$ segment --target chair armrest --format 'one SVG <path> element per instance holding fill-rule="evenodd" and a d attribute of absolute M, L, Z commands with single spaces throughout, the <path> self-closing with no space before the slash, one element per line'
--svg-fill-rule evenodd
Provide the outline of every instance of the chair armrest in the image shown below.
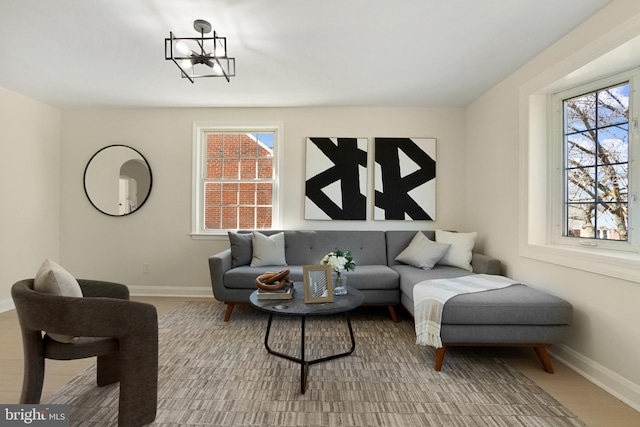
<path fill-rule="evenodd" d="M 499 275 L 501 272 L 501 261 L 486 255 L 477 253 L 472 253 L 472 267 L 474 273 L 483 274 L 490 274 Z"/>
<path fill-rule="evenodd" d="M 209 263 L 210 275 L 213 293 L 215 298 L 220 301 L 225 301 L 226 291 L 224 284 L 224 274 L 232 268 L 232 261 L 231 250 L 228 249 L 209 257 L 208 262 Z"/>
<path fill-rule="evenodd" d="M 112 282 L 83 279 L 77 279 L 78 283 L 79 283 L 84 297 L 104 297 L 129 300 L 129 291 L 126 285 Z"/>
<path fill-rule="evenodd" d="M 150 304 L 115 298 L 89 297 L 91 298 L 54 296 L 30 291 L 35 293 L 23 307 L 23 311 L 27 310 L 29 315 L 21 319 L 21 324 L 29 329 L 38 330 L 72 336 L 95 337 L 111 337 L 122 338 L 157 333 L 158 321 L 156 307 Z"/>

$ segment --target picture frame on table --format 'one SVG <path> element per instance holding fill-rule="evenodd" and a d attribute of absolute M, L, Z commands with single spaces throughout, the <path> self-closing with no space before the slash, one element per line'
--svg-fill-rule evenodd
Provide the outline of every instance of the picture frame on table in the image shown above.
<path fill-rule="evenodd" d="M 331 268 L 329 265 L 304 265 L 303 271 L 304 303 L 321 303 L 332 302 L 334 301 Z"/>

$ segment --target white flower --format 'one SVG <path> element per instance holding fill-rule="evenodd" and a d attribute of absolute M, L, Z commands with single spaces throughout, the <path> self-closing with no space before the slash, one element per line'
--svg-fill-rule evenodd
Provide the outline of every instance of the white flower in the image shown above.
<path fill-rule="evenodd" d="M 336 250 L 325 255 L 321 261 L 321 264 L 325 265 L 329 265 L 333 271 L 340 272 L 344 270 L 351 270 L 355 269 L 355 263 L 353 260 L 349 251 L 344 252 L 340 250 Z"/>

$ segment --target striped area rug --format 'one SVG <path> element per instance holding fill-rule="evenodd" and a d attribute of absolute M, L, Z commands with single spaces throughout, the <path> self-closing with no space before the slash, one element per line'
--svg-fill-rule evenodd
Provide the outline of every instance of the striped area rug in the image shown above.
<path fill-rule="evenodd" d="M 230 322 L 222 322 L 225 305 L 217 302 L 186 302 L 160 319 L 159 392 L 157 419 L 151 426 L 193 426 L 202 425 L 225 426 L 386 426 L 401 427 L 424 426 L 585 426 L 579 419 L 529 379 L 497 358 L 491 349 L 451 348 L 448 352 L 441 372 L 433 371 L 434 353 L 432 348 L 415 345 L 414 323 L 406 317 L 396 324 L 391 321 L 385 309 L 372 307 L 356 309 L 351 315 L 357 344 L 355 352 L 350 356 L 311 366 L 306 394 L 300 394 L 300 367 L 296 363 L 268 354 L 263 346 L 267 314 L 247 306 L 236 307 Z M 95 365 L 45 399 L 42 403 L 70 405 L 73 426 L 117 426 L 118 384 L 100 388 L 95 385 Z M 338 315 L 307 319 L 307 358 L 314 358 L 346 351 L 351 346 L 345 319 Z M 300 322 L 298 318 L 276 317 L 273 324 L 270 344 L 274 350 L 297 356 L 300 352 Z"/>

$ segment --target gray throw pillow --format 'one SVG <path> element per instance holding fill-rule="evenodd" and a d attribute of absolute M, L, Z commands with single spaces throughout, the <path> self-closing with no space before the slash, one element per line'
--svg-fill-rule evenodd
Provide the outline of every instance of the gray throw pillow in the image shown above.
<path fill-rule="evenodd" d="M 252 245 L 253 247 L 253 237 L 252 233 L 239 233 L 228 231 L 232 260 L 232 268 L 245 265 L 249 265 L 251 263 L 253 252 Z"/>
<path fill-rule="evenodd" d="M 253 254 L 251 262 L 251 267 L 262 266 L 281 266 L 286 265 L 284 233 L 282 232 L 269 236 L 253 231 Z"/>
<path fill-rule="evenodd" d="M 436 264 L 444 255 L 449 249 L 450 245 L 434 242 L 429 239 L 420 231 L 418 231 L 410 243 L 395 259 L 396 261 L 426 270 L 432 269 Z"/>

